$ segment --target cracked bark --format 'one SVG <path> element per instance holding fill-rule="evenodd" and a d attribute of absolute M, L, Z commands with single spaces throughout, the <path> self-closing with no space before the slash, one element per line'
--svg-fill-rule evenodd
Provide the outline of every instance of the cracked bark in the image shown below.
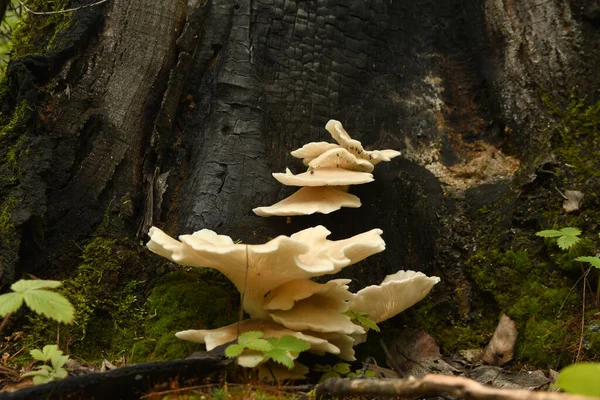
<path fill-rule="evenodd" d="M 324 224 L 338 238 L 376 227 L 383 228 L 388 250 L 345 275 L 359 279 L 358 286 L 380 282 L 384 275 L 406 267 L 443 276 L 446 296 L 465 282 L 463 263 L 468 254 L 473 230 L 465 201 L 468 191 L 496 182 L 510 182 L 517 166 L 530 167 L 530 159 L 540 154 L 548 120 L 538 92 L 548 93 L 557 103 L 564 103 L 575 86 L 591 96 L 598 83 L 598 18 L 593 9 L 580 1 L 486 0 L 413 1 L 363 0 L 229 0 L 187 1 L 115 0 L 102 7 L 75 12 L 73 25 L 65 32 L 64 50 L 13 60 L 8 70 L 11 91 L 3 96 L 2 111 L 9 114 L 25 97 L 38 105 L 25 135 L 0 138 L 7 147 L 22 139 L 33 152 L 20 158 L 21 179 L 16 183 L 2 180 L 0 200 L 19 199 L 11 218 L 18 243 L 2 249 L 3 282 L 14 280 L 15 269 L 48 276 L 75 263 L 59 254 L 79 254 L 78 243 L 86 243 L 107 216 L 110 223 L 105 231 L 124 236 L 143 235 L 151 224 L 165 227 L 173 235 L 208 228 L 247 242 L 256 242 L 317 224 Z M 359 210 L 343 210 L 327 216 L 285 219 L 255 217 L 250 209 L 271 204 L 292 192 L 273 180 L 270 173 L 301 165 L 288 154 L 308 141 L 330 140 L 323 127 L 331 117 L 342 121 L 349 132 L 368 147 L 401 149 L 404 158 L 376 168 L 376 183 L 353 188 L 364 204 Z M 508 189 L 501 186 L 493 196 L 500 196 Z M 40 223 L 45 233 L 43 238 L 36 233 Z M 482 168 L 494 159 L 494 169 Z"/>

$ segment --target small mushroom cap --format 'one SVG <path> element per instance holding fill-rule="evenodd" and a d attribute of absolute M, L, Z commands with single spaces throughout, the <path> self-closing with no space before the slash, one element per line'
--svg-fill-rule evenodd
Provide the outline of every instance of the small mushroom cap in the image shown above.
<path fill-rule="evenodd" d="M 311 351 L 339 354 L 340 350 L 335 345 L 331 344 L 325 339 L 309 334 L 288 329 L 281 325 L 269 319 L 249 319 L 242 321 L 239 325 L 239 332 L 242 333 L 250 331 L 261 331 L 265 339 L 271 337 L 278 338 L 287 335 L 291 335 L 309 342 L 311 346 Z M 188 330 L 175 333 L 180 339 L 198 343 L 204 343 L 208 351 L 225 344 L 235 341 L 238 336 L 238 323 L 234 323 L 217 329 L 207 330 Z M 248 362 L 252 362 L 250 356 Z"/>
<path fill-rule="evenodd" d="M 336 144 L 325 142 L 312 142 L 305 145 L 301 148 L 291 152 L 291 156 L 298 158 L 302 158 L 304 165 L 308 166 L 310 161 L 311 161 L 327 151 L 333 149 L 340 148 L 340 146 Z"/>
<path fill-rule="evenodd" d="M 331 120 L 326 124 L 326 128 L 333 138 L 343 147 L 356 156 L 363 159 L 368 160 L 371 164 L 375 165 L 382 161 L 389 161 L 393 158 L 400 155 L 401 153 L 397 151 L 388 149 L 384 150 L 378 150 L 368 151 L 364 149 L 360 141 L 351 138 L 338 120 Z"/>
<path fill-rule="evenodd" d="M 328 150 L 308 163 L 309 170 L 313 170 L 323 168 L 340 168 L 348 170 L 363 172 L 373 172 L 374 166 L 368 160 L 362 159 L 357 157 L 344 148 L 340 147 Z"/>
<path fill-rule="evenodd" d="M 387 276 L 381 284 L 369 286 L 357 292 L 351 301 L 349 307 L 351 311 L 363 313 L 367 314 L 370 319 L 377 323 L 390 318 L 410 307 L 420 301 L 429 293 L 433 286 L 440 281 L 440 277 L 429 277 L 420 272 L 410 271 L 398 271 L 397 273 Z"/>
<path fill-rule="evenodd" d="M 308 298 L 297 302 L 295 306 L 289 310 L 274 310 L 268 314 L 273 320 L 290 329 L 302 331 L 329 332 L 338 332 L 350 335 L 354 333 L 365 333 L 364 329 L 360 326 L 353 323 L 350 318 L 341 313 L 347 310 L 348 306 L 346 303 L 340 304 L 339 300 L 320 294 L 316 294 Z"/>
<path fill-rule="evenodd" d="M 354 296 L 348 290 L 348 284 L 352 281 L 349 279 L 336 279 L 323 284 L 306 279 L 304 280 L 295 280 L 279 286 L 270 292 L 265 298 L 265 303 L 264 308 L 268 310 L 288 310 L 292 308 L 296 302 L 310 297 L 315 294 L 321 294 L 338 299 L 342 302 L 350 301 Z"/>
<path fill-rule="evenodd" d="M 267 207 L 258 207 L 253 209 L 254 213 L 262 217 L 279 216 L 309 215 L 316 213 L 328 214 L 341 208 L 342 207 L 357 208 L 361 206 L 361 202 L 358 197 L 333 187 L 301 187 L 297 192 L 275 204 Z"/>
<path fill-rule="evenodd" d="M 272 173 L 273 177 L 283 184 L 290 186 L 333 186 L 352 185 L 368 183 L 374 181 L 372 174 L 364 172 L 352 171 L 339 168 L 321 168 L 317 170 L 313 170 L 295 175 L 287 168 L 285 173 Z"/>
<path fill-rule="evenodd" d="M 300 261 L 309 265 L 324 257 L 332 261 L 334 268 L 329 274 L 334 274 L 338 272 L 347 265 L 351 265 L 360 261 L 372 255 L 385 250 L 385 243 L 381 237 L 383 231 L 379 229 L 375 229 L 353 236 L 355 237 L 337 241 L 329 241 L 326 238 L 331 232 L 322 226 L 318 226 L 300 231 L 290 237 L 306 244 L 313 250 L 299 256 Z"/>

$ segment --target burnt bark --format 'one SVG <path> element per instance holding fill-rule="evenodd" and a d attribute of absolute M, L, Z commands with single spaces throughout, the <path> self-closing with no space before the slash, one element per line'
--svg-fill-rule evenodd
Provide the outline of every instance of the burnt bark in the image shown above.
<path fill-rule="evenodd" d="M 115 0 L 104 5 L 76 11 L 58 46 L 47 52 L 12 60 L 7 72 L 9 91 L 3 95 L 2 114 L 10 116 L 25 99 L 31 106 L 19 120 L 20 128 L 0 137 L 4 150 L 17 146 L 16 173 L 3 163 L 0 198 L 11 216 L 2 240 L 2 280 L 6 284 L 26 270 L 41 276 L 65 276 L 77 261 L 80 245 L 97 233 L 142 238 L 150 225 L 164 226 L 171 235 L 207 228 L 251 244 L 317 224 L 325 225 L 336 239 L 377 227 L 383 229 L 388 250 L 344 274 L 356 278 L 358 287 L 375 283 L 402 267 L 442 276 L 438 298 L 456 318 L 469 318 L 472 283 L 463 265 L 475 246 L 473 210 L 521 190 L 528 176 L 538 165 L 537 160 L 549 151 L 549 117 L 542 95 L 563 106 L 574 88 L 593 99 L 600 80 L 597 5 L 582 1 L 486 0 L 312 0 L 227 0 L 187 1 Z M 310 141 L 330 140 L 323 126 L 330 118 L 341 120 L 348 131 L 368 148 L 392 148 L 402 151 L 402 158 L 376 168 L 374 183 L 353 188 L 364 204 L 357 210 L 342 210 L 330 215 L 287 219 L 255 217 L 251 208 L 271 204 L 292 192 L 270 176 L 288 166 L 299 170 L 301 164 L 288 153 Z M 465 288 L 465 305 L 449 302 L 455 287 Z"/>

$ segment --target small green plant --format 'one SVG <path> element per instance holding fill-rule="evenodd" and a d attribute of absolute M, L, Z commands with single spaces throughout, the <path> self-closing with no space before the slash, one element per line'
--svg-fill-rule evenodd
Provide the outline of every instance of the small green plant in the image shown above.
<path fill-rule="evenodd" d="M 294 366 L 294 360 L 300 352 L 310 349 L 310 343 L 305 340 L 290 335 L 286 335 L 279 338 L 270 338 L 262 339 L 263 332 L 257 331 L 249 331 L 240 335 L 238 339 L 238 343 L 229 345 L 225 351 L 225 355 L 230 358 L 235 358 L 241 355 L 244 351 L 248 350 L 262 352 L 265 358 L 264 361 L 272 360 L 285 366 L 291 370 Z"/>
<path fill-rule="evenodd" d="M 46 290 L 59 287 L 62 283 L 60 281 L 44 280 L 20 280 L 10 285 L 13 292 L 0 295 L 0 316 L 4 317 L 4 321 L 0 325 L 0 330 L 4 327 L 11 314 L 15 312 L 22 306 L 23 302 L 32 310 L 37 313 L 60 322 L 69 323 L 73 322 L 75 310 L 72 305 L 65 297 L 58 293 Z"/>
<path fill-rule="evenodd" d="M 23 374 L 22 377 L 33 376 L 33 383 L 36 385 L 67 377 L 68 373 L 64 366 L 69 359 L 69 355 L 63 355 L 63 351 L 59 350 L 57 345 L 47 345 L 42 349 L 44 350 L 34 349 L 30 351 L 30 355 L 35 359 L 45 363 L 50 362 L 50 365 L 46 364 L 38 366 L 36 370 Z"/>
<path fill-rule="evenodd" d="M 536 233 L 536 236 L 547 238 L 557 238 L 557 244 L 560 249 L 565 250 L 569 249 L 580 241 L 579 235 L 582 233 L 579 229 L 572 227 L 566 227 L 559 230 L 543 230 Z"/>
<path fill-rule="evenodd" d="M 575 257 L 575 261 L 585 262 L 589 263 L 596 268 L 600 269 L 600 258 L 595 256 L 581 256 L 576 258 Z"/>
<path fill-rule="evenodd" d="M 357 323 L 362 326 L 373 330 L 380 333 L 380 329 L 378 326 L 373 320 L 369 319 L 367 314 L 365 313 L 350 311 L 348 311 L 343 314 L 351 318 L 352 321 Z"/>
<path fill-rule="evenodd" d="M 600 363 L 578 363 L 566 367 L 561 370 L 554 385 L 568 393 L 578 394 L 580 395 L 600 397 L 600 385 L 598 385 L 598 377 L 600 377 Z"/>
<path fill-rule="evenodd" d="M 363 372 L 359 369 L 352 372 L 350 364 L 341 362 L 334 365 L 316 365 L 314 370 L 318 372 L 324 372 L 320 379 L 320 383 L 330 378 L 354 377 L 359 375 Z M 363 376 L 370 377 L 374 377 L 376 372 L 372 371 L 365 371 Z"/>

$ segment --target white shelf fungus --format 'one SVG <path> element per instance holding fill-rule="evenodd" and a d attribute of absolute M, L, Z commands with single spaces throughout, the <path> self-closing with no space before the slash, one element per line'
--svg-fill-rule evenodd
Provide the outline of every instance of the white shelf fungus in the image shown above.
<path fill-rule="evenodd" d="M 328 214 L 334 211 L 338 210 L 342 207 L 357 208 L 361 206 L 361 201 L 357 196 L 347 193 L 335 187 L 303 187 L 285 199 L 271 206 L 265 207 L 258 207 L 253 209 L 254 213 L 262 217 L 275 216 L 284 216 L 307 215 L 315 213 Z"/>
<path fill-rule="evenodd" d="M 372 171 L 377 163 L 384 161 L 389 161 L 401 153 L 394 150 L 380 150 L 366 151 L 358 140 L 352 139 L 339 121 L 331 120 L 327 123 L 326 128 L 337 143 L 317 142 L 308 143 L 301 148 L 291 152 L 292 156 L 303 159 L 303 164 L 309 168 L 306 172 L 294 174 L 288 169 L 283 173 L 273 173 L 273 177 L 284 185 L 304 187 L 299 191 L 285 199 L 269 207 L 258 207 L 253 210 L 258 216 L 285 216 L 308 215 L 315 213 L 327 214 L 345 207 L 357 208 L 361 205 L 360 200 L 355 196 L 335 190 L 316 190 L 316 188 L 326 188 L 331 186 L 364 184 L 373 181 Z M 308 186 L 315 189 L 307 190 Z"/>
<path fill-rule="evenodd" d="M 387 276 L 380 285 L 374 285 L 364 288 L 355 294 L 354 298 L 350 301 L 350 309 L 355 312 L 365 313 L 372 320 L 377 323 L 389 319 L 420 301 L 429 293 L 433 286 L 439 282 L 441 278 L 435 277 L 428 277 L 421 272 L 409 271 L 398 271 L 397 273 Z"/>
<path fill-rule="evenodd" d="M 336 279 L 323 283 L 312 282 L 309 278 L 329 274 L 334 274 L 346 267 L 384 250 L 385 246 L 380 229 L 374 229 L 343 240 L 334 241 L 326 240 L 330 232 L 322 225 L 297 232 L 289 237 L 281 236 L 259 245 L 247 245 L 233 242 L 231 238 L 206 229 L 174 239 L 155 227 L 150 230 L 150 240 L 147 245 L 150 250 L 183 265 L 217 269 L 230 279 L 239 291 L 244 293 L 243 309 L 250 315 L 249 319 L 213 330 L 190 330 L 178 332 L 177 337 L 185 340 L 206 344 L 207 350 L 235 341 L 239 333 L 261 330 L 264 338 L 292 335 L 310 342 L 310 351 L 319 354 L 332 353 L 349 362 L 355 359 L 353 346 L 365 340 L 366 330 L 343 313 L 347 311 L 364 313 L 375 322 L 380 322 L 397 314 L 422 299 L 440 279 L 412 271 L 400 271 L 385 278 L 381 285 L 367 287 L 354 294 L 348 290 L 349 279 Z M 239 365 L 250 367 L 263 367 L 266 359 L 262 353 L 246 351 L 238 360 Z M 289 377 L 305 369 L 295 362 L 294 373 L 287 376 L 283 370 L 281 376 Z"/>

